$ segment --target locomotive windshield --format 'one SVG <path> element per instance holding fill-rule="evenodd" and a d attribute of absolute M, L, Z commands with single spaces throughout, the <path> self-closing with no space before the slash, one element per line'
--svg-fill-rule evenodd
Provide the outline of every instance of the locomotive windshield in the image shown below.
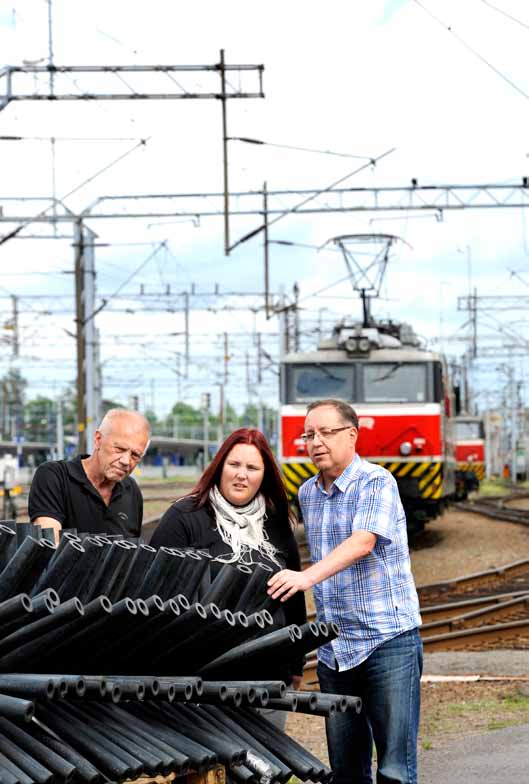
<path fill-rule="evenodd" d="M 363 402 L 375 403 L 406 402 L 425 402 L 427 398 L 427 379 L 426 374 L 427 366 L 423 364 L 400 363 L 375 363 L 363 365 Z"/>
<path fill-rule="evenodd" d="M 483 426 L 481 421 L 460 421 L 456 420 L 456 440 L 460 441 L 480 439 L 484 437 L 483 432 Z"/>
<path fill-rule="evenodd" d="M 438 402 L 442 400 L 441 367 L 439 363 L 433 362 L 388 361 L 384 362 L 358 361 L 344 363 L 295 363 L 283 365 L 282 374 L 282 399 L 285 404 L 305 403 L 324 398 L 336 398 L 357 403 L 417 403 Z"/>
<path fill-rule="evenodd" d="M 354 369 L 352 365 L 336 364 L 313 364 L 311 365 L 293 365 L 290 369 L 290 399 L 297 402 L 307 402 L 323 398 L 337 398 L 347 400 L 352 398 L 354 385 L 353 380 Z"/>

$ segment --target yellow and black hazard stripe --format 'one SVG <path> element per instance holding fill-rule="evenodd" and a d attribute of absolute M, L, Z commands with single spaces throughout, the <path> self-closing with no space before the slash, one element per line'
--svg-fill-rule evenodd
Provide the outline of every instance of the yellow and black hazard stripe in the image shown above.
<path fill-rule="evenodd" d="M 457 462 L 457 470 L 464 473 L 468 473 L 472 472 L 480 482 L 484 479 L 485 473 L 485 467 L 484 463 L 479 462 Z"/>
<path fill-rule="evenodd" d="M 318 473 L 318 470 L 312 462 L 301 462 L 284 463 L 281 465 L 283 482 L 287 493 L 288 499 L 292 500 L 297 497 L 299 487 L 308 479 Z"/>
<path fill-rule="evenodd" d="M 397 480 L 404 478 L 413 478 L 418 480 L 418 487 L 421 498 L 435 500 L 439 499 L 442 495 L 443 475 L 443 466 L 442 462 L 427 461 L 418 463 L 414 462 L 386 461 L 375 461 L 380 465 L 385 468 L 393 474 Z"/>
<path fill-rule="evenodd" d="M 417 479 L 420 498 L 436 500 L 442 497 L 443 471 L 441 462 L 425 462 L 373 461 L 385 468 L 393 474 L 397 480 L 405 477 Z M 282 463 L 283 480 L 289 500 L 293 500 L 297 495 L 299 488 L 307 479 L 316 474 L 318 470 L 314 464 L 308 461 L 301 463 Z"/>

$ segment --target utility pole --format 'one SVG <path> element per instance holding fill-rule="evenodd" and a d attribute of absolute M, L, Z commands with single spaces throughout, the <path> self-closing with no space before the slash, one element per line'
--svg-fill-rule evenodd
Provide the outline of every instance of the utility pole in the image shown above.
<path fill-rule="evenodd" d="M 189 330 L 189 293 L 184 291 L 184 319 L 185 341 L 185 374 L 186 380 L 189 376 L 190 349 Z"/>
<path fill-rule="evenodd" d="M 509 387 L 509 391 L 511 430 L 511 481 L 516 485 L 517 477 L 517 449 L 518 427 L 517 406 L 518 402 L 517 397 L 517 385 L 514 376 L 514 368 L 510 364 L 508 368 Z"/>
<path fill-rule="evenodd" d="M 263 184 L 263 215 L 264 249 L 264 287 L 265 309 L 265 314 L 267 321 L 270 317 L 270 295 L 269 272 L 269 245 L 268 222 L 268 200 L 267 183 L 266 180 Z"/>
<path fill-rule="evenodd" d="M 84 226 L 81 219 L 77 219 L 74 228 L 75 267 L 76 331 L 77 359 L 77 414 L 78 448 L 80 454 L 86 453 L 92 444 L 100 413 L 100 394 L 98 394 L 98 337 L 94 322 L 95 304 L 95 281 L 94 242 L 96 234 Z"/>
<path fill-rule="evenodd" d="M 225 409 L 226 390 L 229 376 L 229 359 L 230 359 L 228 347 L 228 333 L 224 331 L 223 336 L 223 365 L 224 369 L 223 374 L 223 379 L 219 386 L 219 414 L 218 437 L 218 443 L 220 444 L 224 438 L 225 426 L 226 422 Z"/>
<path fill-rule="evenodd" d="M 17 358 L 19 355 L 19 333 L 18 310 L 18 297 L 15 295 L 11 295 L 12 305 L 12 321 L 13 325 L 12 354 L 13 358 Z"/>
<path fill-rule="evenodd" d="M 57 459 L 61 461 L 64 457 L 64 442 L 63 419 L 62 400 L 59 396 L 56 403 L 56 445 Z"/>
<path fill-rule="evenodd" d="M 209 463 L 209 415 L 211 404 L 211 394 L 207 392 L 201 394 L 201 406 L 203 413 L 203 471 Z"/>
<path fill-rule="evenodd" d="M 75 264 L 74 272 L 75 276 L 76 326 L 77 368 L 77 415 L 78 449 L 79 455 L 87 452 L 86 429 L 85 371 L 85 359 L 86 349 L 85 345 L 84 322 L 85 317 L 83 292 L 84 270 L 84 242 L 82 221 L 78 219 L 75 224 L 74 230 Z"/>

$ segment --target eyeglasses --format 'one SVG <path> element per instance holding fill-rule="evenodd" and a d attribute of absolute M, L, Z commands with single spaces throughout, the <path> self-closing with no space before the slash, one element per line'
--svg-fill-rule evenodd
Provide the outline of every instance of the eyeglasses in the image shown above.
<path fill-rule="evenodd" d="M 314 440 L 316 433 L 320 438 L 322 440 L 326 440 L 333 437 L 337 433 L 344 430 L 350 429 L 354 425 L 350 425 L 341 427 L 333 428 L 323 428 L 316 431 L 311 431 L 301 434 L 301 439 L 305 442 L 311 442 Z"/>

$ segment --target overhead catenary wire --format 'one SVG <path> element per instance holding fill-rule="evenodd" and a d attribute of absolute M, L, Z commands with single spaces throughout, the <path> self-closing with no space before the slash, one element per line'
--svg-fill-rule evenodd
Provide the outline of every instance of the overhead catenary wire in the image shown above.
<path fill-rule="evenodd" d="M 481 0 L 482 3 L 491 8 L 500 14 L 511 20 L 524 28 L 529 30 L 529 25 L 523 22 L 519 19 L 510 14 L 504 10 L 495 5 L 488 0 Z"/>
<path fill-rule="evenodd" d="M 419 0 L 413 0 L 419 7 L 440 25 L 458 40 L 461 45 L 469 51 L 492 71 L 526 99 L 529 99 L 529 95 L 511 79 L 489 61 L 475 49 L 471 46 L 448 25 L 444 22 L 429 9 Z"/>

